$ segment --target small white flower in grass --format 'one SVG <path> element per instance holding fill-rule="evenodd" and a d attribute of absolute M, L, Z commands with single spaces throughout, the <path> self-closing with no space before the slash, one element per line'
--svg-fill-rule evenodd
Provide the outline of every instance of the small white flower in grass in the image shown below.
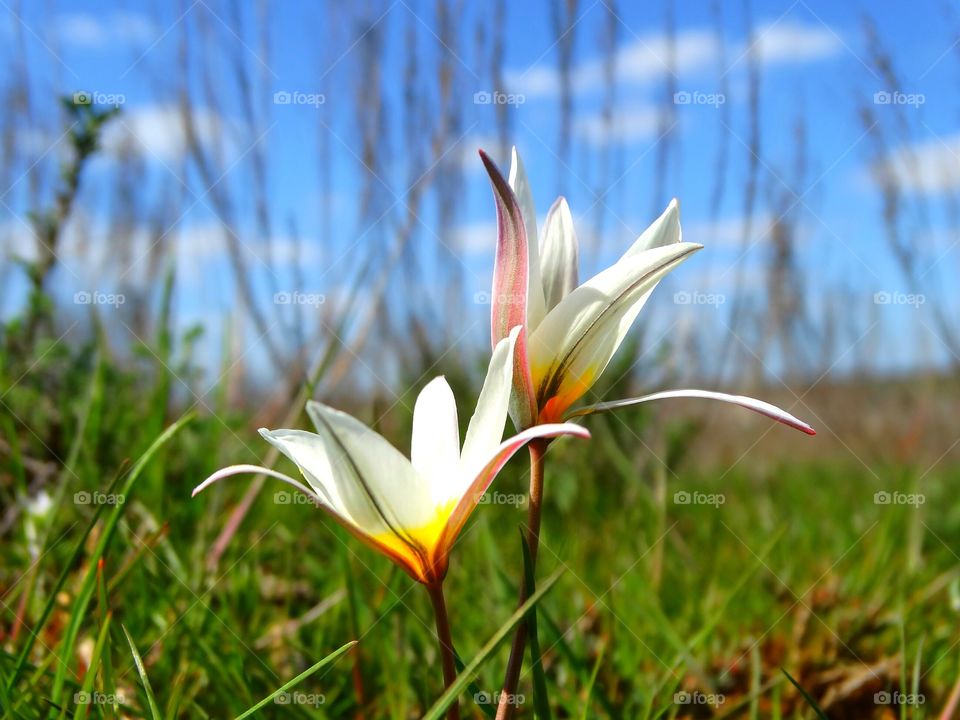
<path fill-rule="evenodd" d="M 580 284 L 578 280 L 578 245 L 569 208 L 562 196 L 551 207 L 538 243 L 535 209 L 523 165 L 514 148 L 509 183 L 485 153 L 480 153 L 492 182 L 498 217 L 498 236 L 491 303 L 492 340 L 495 345 L 516 325 L 522 326 L 515 353 L 514 384 L 510 413 L 518 429 L 663 398 L 692 397 L 712 399 L 740 405 L 811 435 L 816 433 L 809 425 L 773 405 L 744 396 L 689 389 L 659 392 L 631 399 L 595 404 L 571 411 L 571 407 L 593 386 L 619 347 L 651 293 L 664 276 L 703 246 L 680 241 L 679 204 L 674 199 L 663 213 L 612 266 Z"/>
<path fill-rule="evenodd" d="M 502 441 L 512 383 L 513 352 L 520 331 L 517 327 L 496 345 L 478 401 L 461 448 L 456 406 L 452 391 L 442 376 L 433 380 L 419 393 L 414 410 L 411 456 L 409 460 L 381 436 L 348 414 L 316 402 L 308 402 L 307 411 L 318 431 L 260 429 L 260 434 L 298 466 L 305 482 L 267 468 L 240 464 L 219 470 L 193 490 L 194 495 L 222 478 L 243 473 L 263 473 L 284 481 L 306 495 L 361 540 L 394 560 L 413 578 L 429 586 L 439 583 L 446 574 L 450 549 L 481 496 L 510 457 L 533 438 L 572 435 L 588 438 L 588 431 L 574 424 L 544 424 Z"/>

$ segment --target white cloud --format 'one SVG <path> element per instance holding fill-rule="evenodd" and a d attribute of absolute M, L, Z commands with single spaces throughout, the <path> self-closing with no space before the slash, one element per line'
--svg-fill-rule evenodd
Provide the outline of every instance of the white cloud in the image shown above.
<path fill-rule="evenodd" d="M 457 166 L 465 173 L 479 172 L 483 169 L 483 165 L 478 154 L 478 150 L 482 149 L 489 154 L 496 156 L 500 149 L 500 139 L 493 134 L 476 134 L 464 137 L 448 154 L 447 159 Z"/>
<path fill-rule="evenodd" d="M 647 107 L 619 110 L 611 117 L 609 126 L 604 117 L 598 114 L 581 117 L 575 120 L 574 129 L 577 135 L 593 145 L 605 145 L 610 143 L 627 144 L 656 136 L 660 126 L 661 114 L 653 108 Z"/>
<path fill-rule="evenodd" d="M 123 282 L 136 282 L 144 268 L 147 254 L 160 235 L 166 232 L 165 242 L 171 245 L 176 263 L 178 280 L 187 284 L 201 283 L 211 278 L 211 271 L 224 266 L 227 261 L 227 233 L 219 222 L 211 221 L 183 224 L 170 228 L 158 228 L 141 225 L 132 228 L 124 241 L 130 251 L 124 260 L 133 263 L 131 267 L 120 266 L 113 238 L 117 229 L 101 219 L 92 218 L 82 209 L 76 209 L 64 227 L 57 253 L 58 259 L 67 272 L 68 283 L 77 282 L 77 290 L 99 287 L 97 283 L 114 280 L 119 276 Z M 295 265 L 309 267 L 318 265 L 322 259 L 319 245 L 307 239 L 295 240 L 290 236 L 276 235 L 265 241 L 239 231 L 240 250 L 253 273 L 266 274 L 270 265 L 277 273 L 286 275 Z M 36 260 L 37 253 L 36 237 L 27 219 L 10 218 L 0 222 L 0 257 L 18 257 L 28 261 Z"/>
<path fill-rule="evenodd" d="M 141 154 L 147 160 L 153 159 L 168 163 L 175 161 L 188 152 L 188 140 L 180 108 L 175 105 L 152 105 L 136 109 L 126 110 L 109 124 L 103 134 L 102 147 L 107 154 L 115 157 L 131 153 Z M 209 148 L 222 144 L 225 156 L 230 157 L 235 153 L 242 127 L 237 123 L 205 109 L 193 109 L 192 114 L 196 139 L 201 146 Z"/>
<path fill-rule="evenodd" d="M 936 138 L 900 147 L 888 154 L 885 158 L 867 171 L 874 183 L 894 182 L 905 191 L 928 194 L 935 194 L 953 191 L 960 189 L 960 133 L 942 138 Z"/>
<path fill-rule="evenodd" d="M 702 244 L 708 249 L 739 249 L 743 241 L 746 228 L 745 219 L 741 217 L 728 217 L 711 221 L 707 220 L 686 222 L 682 224 L 683 240 Z M 750 236 L 747 240 L 748 244 L 761 243 L 768 239 L 775 218 L 767 212 L 754 217 L 750 224 Z"/>
<path fill-rule="evenodd" d="M 159 36 L 156 26 L 150 20 L 139 14 L 124 12 L 117 12 L 106 16 L 100 17 L 85 13 L 64 14 L 56 18 L 55 25 L 58 35 L 67 44 L 89 48 L 106 46 L 112 43 L 123 44 L 150 42 Z"/>
<path fill-rule="evenodd" d="M 791 22 L 778 22 L 759 29 L 754 45 L 760 61 L 765 64 L 809 62 L 834 55 L 842 48 L 842 42 L 838 35 L 826 25 L 810 25 Z M 748 48 L 744 47 L 742 52 L 747 52 Z"/>
<path fill-rule="evenodd" d="M 482 221 L 474 223 L 468 223 L 460 225 L 453 230 L 454 243 L 452 247 L 460 249 L 464 252 L 471 253 L 493 252 L 496 246 L 497 236 L 497 223 L 492 221 Z"/>
<path fill-rule="evenodd" d="M 628 85 L 640 85 L 657 81 L 672 72 L 680 77 L 707 70 L 718 71 L 721 54 L 717 35 L 712 29 L 694 28 L 677 33 L 672 43 L 663 33 L 636 38 L 616 51 L 614 58 L 614 83 Z M 839 36 L 827 27 L 786 21 L 759 27 L 753 49 L 763 64 L 808 62 L 830 56 L 838 52 L 842 45 Z M 560 91 L 560 76 L 554 65 L 538 64 L 524 70 L 514 69 L 505 73 L 509 91 L 523 93 L 530 97 L 554 95 Z M 601 58 L 591 58 L 575 64 L 571 72 L 571 86 L 574 93 L 585 94 L 605 86 L 605 61 Z M 747 57 L 748 48 L 745 42 L 727 49 L 726 58 L 734 67 Z"/>
<path fill-rule="evenodd" d="M 658 34 L 636 39 L 616 51 L 614 65 L 615 83 L 643 84 L 664 76 L 671 67 L 670 59 L 671 55 L 670 44 L 666 36 Z M 690 30 L 678 34 L 674 40 L 672 69 L 678 74 L 690 72 L 708 65 L 718 56 L 718 46 L 714 32 L 701 30 Z M 522 71 L 508 71 L 505 76 L 509 90 L 532 96 L 556 94 L 560 88 L 560 76 L 553 66 L 537 65 Z M 574 67 L 571 74 L 571 84 L 574 93 L 585 93 L 603 86 L 606 71 L 604 59 L 589 59 L 581 62 Z"/>

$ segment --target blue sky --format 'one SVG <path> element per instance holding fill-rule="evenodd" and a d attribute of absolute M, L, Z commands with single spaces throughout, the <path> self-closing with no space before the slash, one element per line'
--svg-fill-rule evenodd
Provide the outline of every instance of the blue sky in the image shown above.
<path fill-rule="evenodd" d="M 541 217 L 559 191 L 568 197 L 583 242 L 581 276 L 602 268 L 646 226 L 673 195 L 681 199 L 685 238 L 706 245 L 650 306 L 662 333 L 681 325 L 712 337 L 723 335 L 722 308 L 678 307 L 669 300 L 675 291 L 729 293 L 739 272 L 764 303 L 760 269 L 770 250 L 765 230 L 780 208 L 796 203 L 799 263 L 809 282 L 808 305 L 815 316 L 836 302 L 866 328 L 877 318 L 894 338 L 909 334 L 911 342 L 879 342 L 878 368 L 895 369 L 947 359 L 930 314 L 933 302 L 957 303 L 941 286 L 956 270 L 956 228 L 950 226 L 950 198 L 960 186 L 958 116 L 954 91 L 960 72 L 959 21 L 946 10 L 889 3 L 863 5 L 805 0 L 752 3 L 753 46 L 739 4 L 723 4 L 721 41 L 708 2 L 680 2 L 674 7 L 675 43 L 670 64 L 664 5 L 616 4 L 615 111 L 611 128 L 601 125 L 603 56 L 599 42 L 613 10 L 603 2 L 581 2 L 574 24 L 572 145 L 568 159 L 558 158 L 560 110 L 556 42 L 547 3 L 506 3 L 504 87 L 495 87 L 490 77 L 489 38 L 475 38 L 478 22 L 489 28 L 489 4 L 472 2 L 454 22 L 453 41 L 443 47 L 433 3 L 395 2 L 329 14 L 309 4 L 271 3 L 267 36 L 255 12 L 246 8 L 239 24 L 224 4 L 199 2 L 181 4 L 60 2 L 0 8 L 0 30 L 10 41 L 7 55 L 28 62 L 38 125 L 20 129 L 23 158 L 57 159 L 59 128 L 53 97 L 80 90 L 123 97 L 123 122 L 107 136 L 108 156 L 92 168 L 81 209 L 89 227 L 101 225 L 112 206 L 100 195 L 115 168 L 110 157 L 127 143 L 142 155 L 147 171 L 140 191 L 151 197 L 182 190 L 190 208 L 172 227 L 180 245 L 180 319 L 214 324 L 233 308 L 232 283 L 203 183 L 183 162 L 183 140 L 175 110 L 181 84 L 177 54 L 184 32 L 192 43 L 188 87 L 197 114 L 200 140 L 224 151 L 222 168 L 240 209 L 239 231 L 254 256 L 260 251 L 244 183 L 253 145 L 266 157 L 274 246 L 281 258 L 272 285 L 337 298 L 365 246 L 355 200 L 367 170 L 359 161 L 361 140 L 351 101 L 363 83 L 361 53 L 375 33 L 385 44 L 380 80 L 388 118 L 402 105 L 408 32 L 414 34 L 422 83 L 422 114 L 436 115 L 437 92 L 428 80 L 444 57 L 451 63 L 461 132 L 444 156 L 465 169 L 454 237 L 437 237 L 437 195 L 429 194 L 419 215 L 418 240 L 450 253 L 463 272 L 464 313 L 484 338 L 486 309 L 469 301 L 488 287 L 492 260 L 493 203 L 475 149 L 482 145 L 498 154 L 493 106 L 475 103 L 475 93 L 502 91 L 521 101 L 508 106 L 512 139 L 525 159 Z M 859 114 L 866 106 L 888 140 L 886 167 L 904 185 L 908 206 L 929 208 L 921 237 L 924 304 L 876 305 L 875 293 L 911 293 L 883 238 L 881 195 L 870 171 L 871 139 Z M 742 252 L 743 190 L 748 158 L 747 70 L 751 51 L 760 63 L 761 179 L 748 252 Z M 410 174 L 400 126 L 393 128 L 379 175 L 382 194 L 402 210 Z M 254 71 L 258 128 L 246 125 L 223 48 L 237 52 Z M 9 242 L 22 244 L 27 183 L 19 182 L 4 195 L 3 220 Z M 900 76 L 894 87 L 873 68 L 863 22 L 868 13 Z M 303 239 L 307 281 L 294 287 L 295 269 L 283 266 L 292 224 Z M 728 154 L 723 201 L 716 218 L 709 212 L 717 153 L 725 142 Z M 809 153 L 806 180 L 794 184 L 795 126 L 805 123 Z M 63 275 L 63 289 L 116 288 L 116 279 L 89 277 L 80 269 Z M 658 141 L 667 126 L 671 144 L 660 198 L 654 193 Z M 215 112 L 204 104 L 200 66 L 209 69 L 223 105 Z M 323 96 L 323 104 L 275 104 L 278 91 Z M 325 147 L 331 152 L 332 188 L 321 183 L 319 156 Z M 670 84 L 696 101 L 677 105 L 668 94 Z M 197 40 L 205 23 L 217 45 L 203 48 Z M 11 313 L 18 287 L 8 285 L 3 311 Z M 839 368 L 852 363 L 863 347 L 835 359 Z M 444 295 L 425 288 L 423 302 L 443 302 Z M 895 104 L 878 104 L 875 95 L 886 92 Z M 124 282 L 135 282 L 137 271 L 122 270 Z M 601 158 L 607 158 L 608 176 L 600 179 Z M 321 248 L 325 225 L 334 229 Z M 220 345 L 212 332 L 209 353 Z"/>

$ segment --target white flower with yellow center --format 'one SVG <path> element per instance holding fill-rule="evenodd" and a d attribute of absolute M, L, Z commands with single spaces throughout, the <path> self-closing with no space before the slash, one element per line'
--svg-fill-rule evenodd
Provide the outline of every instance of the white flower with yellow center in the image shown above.
<path fill-rule="evenodd" d="M 430 586 L 442 580 L 447 571 L 449 551 L 478 501 L 508 459 L 531 439 L 571 435 L 589 437 L 588 431 L 574 424 L 543 424 L 501 441 L 511 393 L 513 354 L 520 328 L 516 328 L 495 345 L 483 386 L 461 448 L 457 411 L 453 393 L 442 376 L 430 381 L 419 394 L 414 409 L 411 456 L 409 460 L 381 436 L 350 415 L 314 401 L 307 403 L 307 411 L 318 432 L 261 429 L 259 433 L 298 466 L 306 483 L 271 469 L 252 465 L 235 465 L 218 471 L 193 490 L 194 495 L 223 478 L 241 473 L 262 473 L 284 481 L 303 493 L 361 540 L 394 560 L 413 578 Z"/>

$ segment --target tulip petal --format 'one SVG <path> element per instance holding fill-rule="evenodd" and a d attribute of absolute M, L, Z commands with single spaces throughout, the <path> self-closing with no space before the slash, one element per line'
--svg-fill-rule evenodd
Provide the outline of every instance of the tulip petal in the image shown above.
<path fill-rule="evenodd" d="M 239 464 L 220 469 L 194 488 L 191 494 L 192 498 L 221 479 L 240 474 L 263 474 L 280 480 L 292 486 L 319 505 L 330 505 L 322 497 L 299 481 L 285 474 L 265 467 L 247 464 Z"/>
<path fill-rule="evenodd" d="M 682 236 L 679 218 L 679 202 L 674 197 L 660 217 L 649 226 L 623 255 L 621 261 L 652 249 L 681 242 Z"/>
<path fill-rule="evenodd" d="M 783 410 L 769 403 L 748 397 L 717 392 L 692 389 L 680 389 L 682 390 L 664 391 L 630 399 L 600 403 L 582 408 L 570 413 L 569 417 L 577 417 L 634 405 L 645 402 L 671 398 L 700 398 L 711 399 L 738 405 L 770 418 L 776 421 L 810 435 L 815 435 L 816 431 L 811 426 Z"/>
<path fill-rule="evenodd" d="M 547 311 L 554 307 L 578 286 L 578 243 L 570 210 L 565 198 L 559 197 L 548 212 L 540 242 L 540 254 L 542 278 Z"/>
<path fill-rule="evenodd" d="M 527 327 L 532 331 L 540 323 L 546 312 L 544 289 L 541 279 L 541 265 L 539 255 L 536 213 L 530 184 L 517 148 L 513 146 L 511 154 L 511 166 L 509 178 L 509 184 L 517 199 L 526 231 L 528 262 L 527 313 Z"/>
<path fill-rule="evenodd" d="M 589 439 L 591 433 L 579 425 L 571 423 L 537 425 L 505 440 L 490 452 L 486 460 L 475 475 L 466 477 L 464 484 L 466 490 L 452 512 L 438 544 L 441 551 L 449 550 L 469 516 L 500 470 L 513 455 L 526 444 L 536 438 L 550 438 L 566 435 Z"/>
<path fill-rule="evenodd" d="M 511 331 L 510 336 L 499 342 L 492 354 L 485 379 L 466 433 L 461 454 L 460 469 L 468 475 L 487 460 L 492 450 L 498 446 L 502 438 L 508 411 L 512 387 L 513 369 L 513 353 L 521 328 L 517 327 Z M 465 489 L 461 487 L 455 488 L 457 499 Z"/>
<path fill-rule="evenodd" d="M 549 312 L 541 325 L 530 337 L 530 357 L 533 380 L 540 406 L 540 422 L 553 422 L 563 417 L 567 408 L 590 388 L 613 356 L 653 289 L 667 273 L 702 246 L 690 243 L 679 243 L 649 250 L 619 262 L 598 274 L 573 291 Z"/>
<path fill-rule="evenodd" d="M 297 464 L 311 485 L 316 483 L 325 488 L 344 516 L 366 534 L 378 535 L 391 533 L 409 540 L 408 528 L 418 528 L 429 521 L 432 505 L 426 481 L 419 477 L 408 460 L 382 437 L 351 416 L 311 400 L 307 405 L 307 412 L 317 428 L 317 434 L 298 430 L 261 430 L 261 435 Z"/>
<path fill-rule="evenodd" d="M 432 488 L 441 487 L 449 483 L 451 470 L 457 467 L 460 457 L 459 425 L 455 400 L 449 385 L 443 377 L 437 377 L 425 386 L 418 396 L 414 407 L 411 452 L 411 462 L 414 469 Z"/>
<path fill-rule="evenodd" d="M 529 260 L 524 222 L 516 196 L 496 166 L 482 150 L 480 154 L 491 180 L 497 209 L 498 225 L 498 236 L 491 302 L 491 333 L 494 346 L 509 335 L 515 326 L 527 327 L 528 276 Z M 514 378 L 510 412 L 515 424 L 520 428 L 531 426 L 535 417 L 535 400 L 527 355 L 527 332 L 521 331 L 514 351 Z"/>
<path fill-rule="evenodd" d="M 262 474 L 279 479 L 302 492 L 339 524 L 364 543 L 393 560 L 414 579 L 422 582 L 426 579 L 421 563 L 411 561 L 407 553 L 400 553 L 394 548 L 361 531 L 354 523 L 341 515 L 319 496 L 294 478 L 266 467 L 245 464 L 230 466 L 219 470 L 194 489 L 191 496 L 195 496 L 219 480 L 239 474 Z"/>

